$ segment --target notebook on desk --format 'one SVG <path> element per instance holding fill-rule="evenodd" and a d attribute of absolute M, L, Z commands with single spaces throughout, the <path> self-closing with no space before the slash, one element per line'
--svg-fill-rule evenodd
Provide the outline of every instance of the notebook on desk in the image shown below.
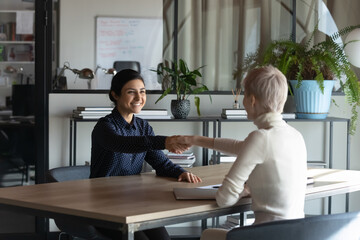
<path fill-rule="evenodd" d="M 222 184 L 217 184 L 213 185 L 209 185 L 201 187 L 191 188 L 174 188 L 173 191 L 176 199 L 179 200 L 204 200 L 215 199 L 215 196 L 218 189 L 221 185 Z"/>
<path fill-rule="evenodd" d="M 177 200 L 195 200 L 200 199 L 198 200 L 204 199 L 202 200 L 214 199 L 217 191 L 221 184 L 216 184 L 214 185 L 209 185 L 200 187 L 192 188 L 173 188 L 174 195 Z M 307 184 L 308 186 L 314 184 L 314 181 L 315 182 L 313 177 L 308 177 L 307 180 Z"/>

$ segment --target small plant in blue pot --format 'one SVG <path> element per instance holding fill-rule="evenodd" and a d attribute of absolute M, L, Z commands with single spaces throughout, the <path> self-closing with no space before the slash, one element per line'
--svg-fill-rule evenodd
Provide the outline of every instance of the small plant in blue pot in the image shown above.
<path fill-rule="evenodd" d="M 158 69 L 153 71 L 157 72 L 158 75 L 162 77 L 163 86 L 165 82 L 165 89 L 163 93 L 157 100 L 155 103 L 159 102 L 162 99 L 172 91 L 174 90 L 176 94 L 177 98 L 171 101 L 171 111 L 175 119 L 184 119 L 188 116 L 190 109 L 190 102 L 188 99 L 190 95 L 195 95 L 209 90 L 207 86 L 197 81 L 197 79 L 201 79 L 202 75 L 199 70 L 203 67 L 192 70 L 189 69 L 187 64 L 183 59 L 179 59 L 179 62 L 175 61 L 170 64 L 166 61 L 163 63 L 159 64 Z M 194 98 L 195 105 L 197 109 L 197 113 L 200 117 L 200 99 L 197 95 Z M 211 97 L 209 94 L 210 99 L 211 101 Z"/>

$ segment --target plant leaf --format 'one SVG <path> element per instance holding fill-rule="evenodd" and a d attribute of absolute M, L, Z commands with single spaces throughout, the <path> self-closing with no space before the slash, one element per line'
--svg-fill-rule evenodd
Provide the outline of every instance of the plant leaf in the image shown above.
<path fill-rule="evenodd" d="M 185 77 L 184 81 L 188 84 L 193 85 L 191 86 L 196 86 L 197 84 L 196 79 L 195 81 L 196 76 L 194 75 L 189 75 L 185 76 Z"/>
<path fill-rule="evenodd" d="M 194 94 L 198 94 L 201 93 L 205 91 L 209 91 L 207 87 L 204 85 L 202 87 L 196 88 L 192 90 L 193 95 Z"/>
<path fill-rule="evenodd" d="M 200 109 L 200 98 L 196 96 L 194 98 L 194 102 L 197 109 L 197 112 L 198 116 L 201 116 Z"/>
<path fill-rule="evenodd" d="M 183 61 L 185 60 L 180 59 L 179 62 L 179 66 L 181 73 L 185 75 L 187 74 L 189 70 L 185 62 Z"/>
<path fill-rule="evenodd" d="M 166 89 L 160 97 L 156 100 L 155 104 L 165 97 L 165 96 L 171 92 L 171 88 L 167 88 L 169 89 Z"/>
<path fill-rule="evenodd" d="M 194 74 L 200 77 L 202 77 L 201 73 L 197 70 L 197 69 L 193 71 Z"/>

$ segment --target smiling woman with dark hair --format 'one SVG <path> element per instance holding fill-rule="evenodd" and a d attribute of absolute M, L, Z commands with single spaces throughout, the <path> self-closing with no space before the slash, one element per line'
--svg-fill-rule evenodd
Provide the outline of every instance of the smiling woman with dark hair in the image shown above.
<path fill-rule="evenodd" d="M 127 69 L 119 72 L 113 77 L 109 94 L 109 98 L 116 105 L 112 113 L 100 119 L 95 126 L 92 133 L 91 166 L 90 178 L 114 176 L 123 176 L 139 174 L 141 173 L 144 161 L 150 164 L 155 170 L 157 175 L 161 176 L 177 178 L 178 181 L 186 181 L 194 183 L 201 182 L 201 179 L 195 175 L 186 171 L 179 166 L 172 163 L 161 150 L 164 149 L 177 153 L 183 152 L 189 148 L 186 144 L 179 144 L 177 136 L 168 137 L 166 136 L 155 136 L 152 128 L 147 121 L 137 117 L 133 114 L 140 112 L 146 102 L 146 90 L 144 85 L 144 81 L 140 74 L 133 70 Z M 135 239 L 152 239 L 157 240 L 166 239 L 170 239 L 165 227 L 141 231 L 135 233 Z M 121 232 L 101 228 L 99 230 L 109 237 L 116 239 L 121 239 Z"/>

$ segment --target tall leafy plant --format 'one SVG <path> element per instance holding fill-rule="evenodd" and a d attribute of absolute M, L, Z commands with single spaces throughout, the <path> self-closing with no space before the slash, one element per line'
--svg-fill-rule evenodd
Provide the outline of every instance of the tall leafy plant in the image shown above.
<path fill-rule="evenodd" d="M 188 99 L 190 95 L 195 95 L 209 90 L 207 86 L 197 81 L 197 78 L 202 78 L 202 75 L 199 70 L 205 66 L 203 66 L 193 70 L 189 70 L 187 63 L 183 59 L 179 59 L 179 61 L 172 61 L 170 67 L 168 61 L 160 64 L 157 70 L 152 70 L 162 77 L 162 81 L 170 85 L 164 90 L 163 94 L 159 97 L 155 103 L 159 102 L 162 99 L 167 95 L 173 90 L 175 91 L 177 100 L 183 100 Z M 197 95 L 194 98 L 195 105 L 197 109 L 197 113 L 200 117 L 200 99 Z M 210 100 L 212 100 L 210 95 L 209 94 Z"/>
<path fill-rule="evenodd" d="M 299 43 L 289 40 L 276 40 L 269 43 L 261 53 L 259 48 L 255 53 L 249 55 L 245 58 L 243 67 L 238 70 L 235 74 L 240 74 L 245 73 L 250 69 L 256 67 L 270 64 L 276 67 L 286 76 L 288 80 L 298 80 L 297 87 L 301 86 L 302 81 L 307 80 L 316 80 L 320 89 L 323 91 L 324 87 L 324 80 L 329 80 L 338 79 L 341 87 L 352 110 L 351 125 L 350 133 L 354 134 L 356 126 L 356 121 L 358 117 L 358 109 L 360 106 L 360 88 L 358 79 L 353 70 L 345 54 L 344 49 L 347 43 L 344 45 L 338 44 L 336 40 L 347 34 L 353 30 L 360 27 L 360 25 L 347 27 L 329 36 L 327 36 L 325 40 L 315 44 L 311 44 L 315 34 L 319 32 L 316 26 L 308 40 Z M 289 84 L 289 89 L 292 94 L 291 89 Z"/>

